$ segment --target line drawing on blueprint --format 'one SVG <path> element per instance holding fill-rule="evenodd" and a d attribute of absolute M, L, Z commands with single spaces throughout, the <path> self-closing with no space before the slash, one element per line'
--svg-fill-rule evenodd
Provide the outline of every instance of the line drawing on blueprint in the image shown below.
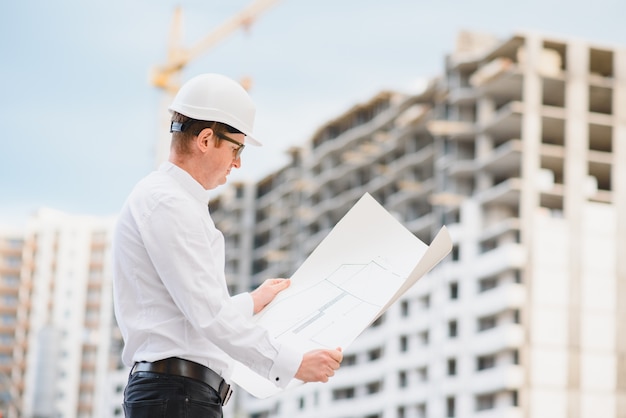
<path fill-rule="evenodd" d="M 386 303 L 402 284 L 405 279 L 393 271 L 390 265 L 380 256 L 367 263 L 349 264 L 341 264 L 328 276 L 306 288 L 277 302 L 258 316 L 264 318 L 266 324 L 271 324 L 272 334 L 280 340 L 288 340 L 310 348 L 321 347 L 334 348 L 338 346 L 346 346 L 354 340 L 360 332 L 359 328 L 349 324 L 362 323 L 365 327 L 374 319 Z"/>

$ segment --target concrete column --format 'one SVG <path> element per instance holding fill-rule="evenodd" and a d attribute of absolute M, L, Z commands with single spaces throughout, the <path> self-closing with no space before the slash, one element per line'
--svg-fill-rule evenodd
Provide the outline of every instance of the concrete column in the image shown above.
<path fill-rule="evenodd" d="M 586 199 L 582 185 L 587 175 L 587 151 L 589 147 L 588 111 L 589 95 L 588 84 L 589 62 L 589 46 L 579 42 L 573 42 L 567 45 L 567 67 L 565 98 L 566 116 L 565 127 L 564 198 L 564 212 L 570 234 L 569 247 L 569 261 L 570 266 L 568 316 L 567 416 L 571 418 L 580 418 L 581 404 L 581 340 L 581 298 L 583 250 L 582 245 L 584 241 L 582 229 L 583 209 Z"/>
<path fill-rule="evenodd" d="M 614 114 L 613 143 L 612 193 L 617 215 L 616 266 L 617 279 L 616 284 L 616 354 L 616 386 L 617 394 L 616 417 L 626 418 L 626 329 L 623 318 L 626 318 L 626 268 L 626 219 L 626 47 L 615 51 L 614 58 L 614 73 L 613 110 Z"/>
<path fill-rule="evenodd" d="M 477 118 L 479 126 L 487 120 L 491 120 L 495 111 L 495 105 L 493 100 L 486 97 L 481 97 L 477 103 Z M 476 139 L 476 159 L 480 162 L 484 161 L 486 157 L 493 152 L 493 142 L 491 136 L 482 132 Z M 480 171 L 476 177 L 476 188 L 479 192 L 487 189 L 493 185 L 493 176 L 487 174 L 483 171 Z"/>
<path fill-rule="evenodd" d="M 539 205 L 539 194 L 536 188 L 536 180 L 540 167 L 540 150 L 542 134 L 541 108 L 542 104 L 542 84 L 538 69 L 543 43 L 542 39 L 536 34 L 531 33 L 526 36 L 525 49 L 527 54 L 522 69 L 524 79 L 523 88 L 523 110 L 521 131 L 522 149 L 522 187 L 520 203 L 521 233 L 521 241 L 528 249 L 532 248 L 533 241 L 534 215 Z M 532 360 L 531 355 L 532 335 L 529 327 L 532 319 L 531 313 L 533 304 L 532 297 L 532 268 L 533 262 L 530 249 L 526 261 L 526 268 L 523 273 L 527 296 L 522 314 L 522 322 L 525 326 L 525 335 L 524 342 L 520 350 L 521 363 L 524 367 L 525 378 L 524 385 L 520 391 L 521 404 L 524 405 L 524 418 L 531 418 L 531 364 Z"/>

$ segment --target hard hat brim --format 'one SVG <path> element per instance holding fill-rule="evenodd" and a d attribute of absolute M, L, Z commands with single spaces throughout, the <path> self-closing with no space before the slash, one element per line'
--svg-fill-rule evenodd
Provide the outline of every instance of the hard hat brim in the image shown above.
<path fill-rule="evenodd" d="M 245 144 L 249 144 L 255 146 L 263 146 L 263 144 L 255 138 L 251 136 L 247 135 L 246 134 L 244 142 Z"/>

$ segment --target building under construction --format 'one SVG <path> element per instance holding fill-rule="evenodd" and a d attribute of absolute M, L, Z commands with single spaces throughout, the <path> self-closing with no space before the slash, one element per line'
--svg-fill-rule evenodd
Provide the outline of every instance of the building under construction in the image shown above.
<path fill-rule="evenodd" d="M 367 191 L 419 238 L 428 243 L 441 226 L 446 224 L 454 239 L 454 251 L 346 349 L 342 369 L 326 384 L 308 384 L 264 401 L 240 396 L 236 408 L 249 417 L 400 418 L 447 417 L 619 417 L 626 409 L 626 305 L 617 301 L 626 298 L 626 49 L 524 32 L 504 40 L 471 33 L 460 33 L 455 51 L 445 58 L 445 71 L 419 94 L 380 93 L 320 127 L 308 142 L 290 150 L 291 163 L 255 184 L 233 184 L 212 203 L 212 215 L 227 238 L 227 267 L 231 288 L 243 291 L 269 277 L 289 277 L 361 195 Z"/>

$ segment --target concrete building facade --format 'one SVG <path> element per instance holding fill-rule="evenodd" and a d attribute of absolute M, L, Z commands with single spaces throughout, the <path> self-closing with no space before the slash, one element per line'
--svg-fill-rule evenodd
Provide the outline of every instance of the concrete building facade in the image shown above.
<path fill-rule="evenodd" d="M 14 404 L 7 417 L 109 417 L 114 415 L 110 401 L 115 395 L 109 376 L 111 370 L 119 369 L 120 344 L 113 317 L 111 290 L 111 273 L 110 248 L 113 219 L 71 215 L 43 208 L 28 222 L 24 236 L 15 339 L 11 376 Z"/>
<path fill-rule="evenodd" d="M 442 224 L 448 227 L 454 239 L 454 251 L 346 350 L 343 368 L 328 384 L 305 385 L 268 400 L 239 397 L 239 409 L 249 417 L 401 418 L 436 417 L 619 417 L 626 412 L 626 308 L 617 301 L 626 297 L 626 49 L 524 32 L 503 40 L 472 33 L 460 33 L 456 50 L 446 57 L 444 73 L 418 94 L 383 92 L 323 125 L 304 146 L 290 150 L 291 163 L 251 187 L 239 185 L 213 201 L 213 216 L 228 238 L 238 236 L 227 262 L 231 283 L 241 283 L 251 275 L 254 285 L 269 277 L 288 277 L 365 191 L 370 193 L 418 237 L 428 243 Z M 231 207 L 250 208 L 237 214 Z"/>
<path fill-rule="evenodd" d="M 24 243 L 22 231 L 16 228 L 0 227 L 0 416 L 6 416 L 9 410 L 15 408 L 15 401 L 12 391 L 11 376 L 13 365 L 13 353 L 15 345 L 15 338 L 17 323 L 17 314 L 19 302 L 20 275 L 22 264 L 22 251 Z"/>

